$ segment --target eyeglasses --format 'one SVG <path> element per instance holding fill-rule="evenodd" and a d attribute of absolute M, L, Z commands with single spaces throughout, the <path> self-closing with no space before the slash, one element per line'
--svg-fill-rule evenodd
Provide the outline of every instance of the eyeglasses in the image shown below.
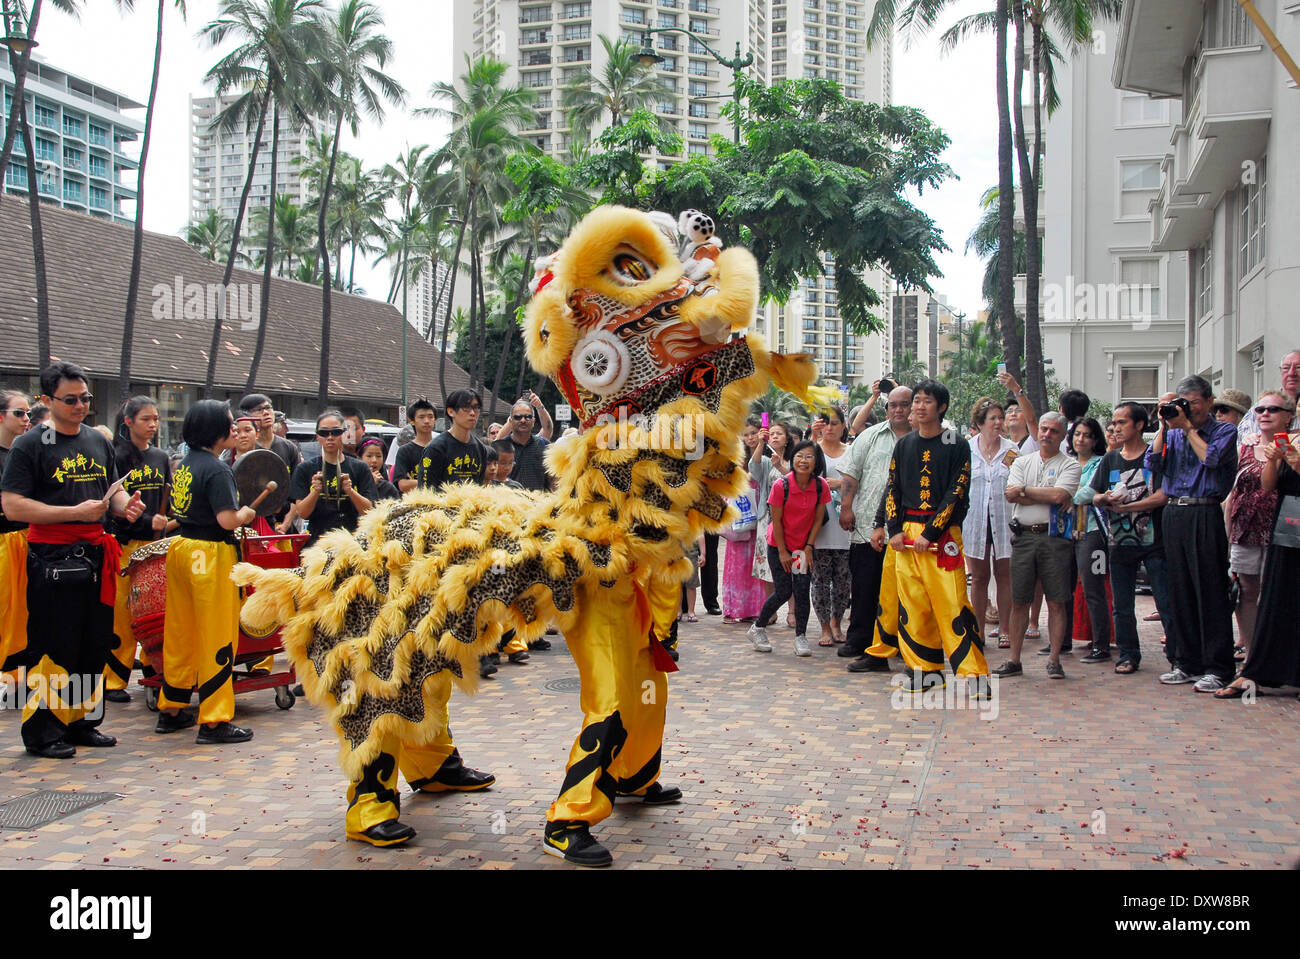
<path fill-rule="evenodd" d="M 534 416 L 531 414 L 511 414 L 511 420 L 522 421 L 533 420 Z"/>
<path fill-rule="evenodd" d="M 1300 372 L 1300 363 L 1295 363 L 1291 364 L 1283 364 L 1278 368 L 1283 372 Z"/>
<path fill-rule="evenodd" d="M 887 408 L 900 409 L 910 409 L 911 405 L 911 401 L 904 401 L 900 402 L 887 403 Z"/>
<path fill-rule="evenodd" d="M 20 418 L 28 418 L 30 414 L 30 410 L 16 409 L 7 409 L 3 413 L 14 415 Z"/>
<path fill-rule="evenodd" d="M 274 408 L 269 404 L 262 404 L 249 411 L 256 413 L 274 412 Z"/>
<path fill-rule="evenodd" d="M 89 393 L 84 393 L 78 396 L 69 395 L 62 397 L 52 397 L 56 401 L 62 403 L 70 407 L 82 404 L 89 406 L 93 399 L 93 395 Z"/>
<path fill-rule="evenodd" d="M 325 429 L 317 429 L 316 435 L 322 437 L 342 437 L 348 431 L 342 428 L 327 428 Z"/>
<path fill-rule="evenodd" d="M 1254 408 L 1255 415 L 1262 415 L 1266 413 L 1274 414 L 1286 412 L 1291 412 L 1288 407 L 1272 405 L 1266 406 L 1258 406 Z"/>

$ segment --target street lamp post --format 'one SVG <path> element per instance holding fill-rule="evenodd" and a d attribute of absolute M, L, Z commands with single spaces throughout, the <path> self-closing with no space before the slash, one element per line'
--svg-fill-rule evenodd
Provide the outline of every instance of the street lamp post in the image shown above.
<path fill-rule="evenodd" d="M 648 27 L 643 30 L 643 47 L 637 54 L 638 61 L 644 65 L 649 66 L 662 62 L 664 58 L 655 52 L 651 44 L 651 35 L 657 33 L 678 33 L 686 35 L 697 42 L 720 65 L 733 71 L 733 96 L 735 107 L 735 113 L 733 117 L 733 142 L 739 144 L 740 88 L 741 71 L 755 62 L 753 52 L 741 56 L 740 41 L 736 43 L 735 57 L 730 59 L 724 57 L 713 49 L 694 33 L 687 29 L 675 27 Z"/>

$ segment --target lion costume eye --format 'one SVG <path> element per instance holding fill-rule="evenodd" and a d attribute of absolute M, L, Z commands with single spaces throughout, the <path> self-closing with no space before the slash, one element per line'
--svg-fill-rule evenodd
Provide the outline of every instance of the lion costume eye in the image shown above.
<path fill-rule="evenodd" d="M 620 251 L 614 255 L 612 263 L 612 270 L 614 278 L 623 284 L 632 284 L 647 281 L 656 271 L 656 267 L 635 253 L 626 251 Z"/>

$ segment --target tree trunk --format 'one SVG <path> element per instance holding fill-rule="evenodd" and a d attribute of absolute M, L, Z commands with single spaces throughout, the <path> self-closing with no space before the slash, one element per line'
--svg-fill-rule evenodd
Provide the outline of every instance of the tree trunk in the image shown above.
<path fill-rule="evenodd" d="M 271 89 L 269 84 L 260 109 L 255 136 L 250 154 L 248 173 L 241 194 L 236 217 L 232 226 L 232 234 L 229 254 L 226 260 L 222 283 L 222 295 L 218 297 L 218 307 L 211 339 L 203 394 L 204 398 L 213 398 L 217 358 L 223 321 L 224 308 L 228 298 L 227 294 L 237 258 L 242 225 L 253 180 L 267 113 L 271 99 Z"/>
<path fill-rule="evenodd" d="M 270 185 L 268 199 L 268 222 L 261 288 L 260 314 L 254 351 L 244 392 L 249 393 L 255 391 L 256 379 L 264 348 L 269 315 L 272 268 L 274 256 L 275 226 L 275 208 L 278 168 L 278 142 L 280 127 L 280 116 L 277 103 L 272 109 L 272 127 L 270 175 Z"/>
<path fill-rule="evenodd" d="M 130 397 L 130 371 L 132 358 L 134 329 L 140 279 L 142 253 L 145 173 L 151 137 L 153 117 L 159 78 L 163 36 L 163 23 L 165 0 L 158 1 L 155 55 L 138 171 L 137 193 L 131 267 L 128 282 L 119 373 L 119 400 L 124 401 Z"/>
<path fill-rule="evenodd" d="M 499 359 L 492 389 L 492 397 L 488 419 L 491 423 L 495 418 L 502 381 L 513 343 L 512 335 L 518 326 L 515 317 L 529 284 L 529 274 L 526 266 L 532 261 L 534 247 L 531 242 L 524 257 L 525 268 L 521 273 L 521 278 L 514 300 L 506 314 L 504 336 L 501 355 Z"/>
<path fill-rule="evenodd" d="M 7 120 L 3 147 L 0 151 L 0 177 L 6 173 L 12 156 L 13 144 L 18 133 L 19 123 L 19 105 L 25 106 L 25 86 L 30 64 L 31 50 L 19 58 L 10 51 L 10 64 L 14 77 L 14 87 L 9 114 Z M 27 35 L 29 39 L 33 38 L 38 24 L 43 0 L 35 0 L 28 26 Z M 13 16 L 6 1 L 3 6 L 3 23 L 6 35 L 13 35 Z M 4 194 L 4 183 L 0 181 L 0 199 Z"/>
<path fill-rule="evenodd" d="M 350 259 L 349 276 L 347 292 L 350 294 L 355 294 L 355 269 L 357 246 L 355 242 L 350 243 Z"/>
<path fill-rule="evenodd" d="M 1013 153 L 1007 60 L 1009 0 L 997 0 L 995 30 L 997 101 L 999 128 L 998 147 L 999 191 L 999 236 L 997 302 L 1002 336 L 1003 358 L 1008 370 L 1018 381 L 1022 381 L 1021 354 L 1014 307 L 1014 202 Z"/>
<path fill-rule="evenodd" d="M 1028 305 L 1025 319 L 1027 381 L 1025 387 L 1036 409 L 1047 409 L 1046 370 L 1042 354 L 1041 318 L 1039 304 L 1042 268 L 1042 240 L 1037 231 L 1039 189 L 1041 185 L 1042 142 L 1041 83 L 1043 60 L 1043 24 L 1037 19 L 1032 21 L 1033 51 L 1034 151 L 1030 159 L 1031 172 L 1034 188 L 1032 195 L 1025 197 L 1026 222 L 1036 224 L 1032 230 L 1027 230 L 1026 267 L 1027 274 L 1026 287 Z"/>
<path fill-rule="evenodd" d="M 442 332 L 438 377 L 440 390 L 444 401 L 446 396 L 445 371 L 452 299 L 454 294 L 464 236 L 469 221 L 473 216 L 476 197 L 472 193 L 465 218 L 458 233 L 458 241 L 451 265 L 451 273 L 447 286 L 447 309 Z M 434 321 L 436 325 L 438 309 L 436 301 L 434 307 Z"/>
<path fill-rule="evenodd" d="M 324 186 L 319 204 L 318 225 L 318 251 L 321 262 L 322 284 L 322 302 L 321 353 L 318 395 L 319 408 L 323 410 L 329 406 L 329 357 L 332 310 L 332 279 L 326 227 L 327 211 L 337 160 L 342 123 L 341 110 L 337 118 L 332 149 Z"/>
<path fill-rule="evenodd" d="M 471 234 L 470 265 L 471 281 L 469 321 L 466 332 L 468 338 L 470 362 L 469 366 L 470 388 L 477 391 L 479 385 L 480 353 L 477 319 L 479 312 L 479 295 L 482 281 L 476 240 Z"/>
<path fill-rule="evenodd" d="M 26 166 L 29 185 L 29 213 L 32 236 L 32 246 L 37 298 L 38 369 L 43 370 L 51 363 L 51 341 L 49 301 L 43 233 L 40 216 L 39 182 L 34 153 L 34 143 L 24 103 L 20 108 L 20 129 L 26 155 Z"/>

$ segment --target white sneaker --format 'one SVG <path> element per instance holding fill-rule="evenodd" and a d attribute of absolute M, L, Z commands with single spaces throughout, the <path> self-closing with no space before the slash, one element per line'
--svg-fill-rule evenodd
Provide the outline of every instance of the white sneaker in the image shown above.
<path fill-rule="evenodd" d="M 1180 668 L 1176 667 L 1170 672 L 1163 674 L 1159 677 L 1159 682 L 1168 685 L 1177 685 L 1198 682 L 1202 677 L 1191 675 L 1185 672 Z"/>
<path fill-rule="evenodd" d="M 763 652 L 772 652 L 772 647 L 764 629 L 755 622 L 749 629 L 747 634 L 756 651 Z"/>
<path fill-rule="evenodd" d="M 806 636 L 802 634 L 797 634 L 794 638 L 794 655 L 801 657 L 807 657 L 811 655 L 811 651 Z"/>
<path fill-rule="evenodd" d="M 1227 685 L 1225 681 L 1216 675 L 1212 674 L 1207 674 L 1194 684 L 1194 688 L 1195 692 L 1202 693 L 1213 693 Z"/>

